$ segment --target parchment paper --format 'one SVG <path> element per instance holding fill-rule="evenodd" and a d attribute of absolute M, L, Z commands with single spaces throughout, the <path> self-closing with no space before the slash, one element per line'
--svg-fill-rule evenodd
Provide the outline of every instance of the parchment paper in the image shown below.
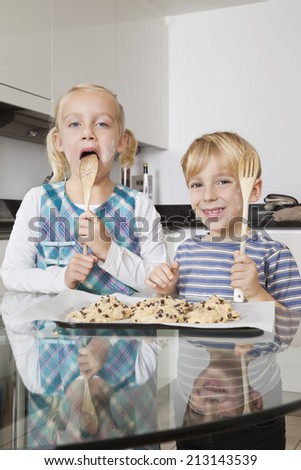
<path fill-rule="evenodd" d="M 18 313 L 11 315 L 10 321 L 17 324 L 35 320 L 45 320 L 65 322 L 67 313 L 85 306 L 89 306 L 90 304 L 99 300 L 100 296 L 80 291 L 66 290 L 55 296 L 29 306 Z M 269 302 L 231 303 L 233 309 L 239 311 L 241 316 L 239 320 L 226 323 L 187 324 L 163 323 L 166 325 L 194 328 L 238 328 L 245 327 L 258 328 L 268 332 L 273 332 L 275 312 L 275 305 L 273 301 Z M 117 299 L 127 304 L 132 304 L 144 299 L 144 297 L 132 296 L 128 296 L 117 293 L 115 295 Z M 112 325 L 128 323 L 132 323 L 128 320 L 111 323 Z M 106 322 L 106 326 L 110 325 Z M 65 324 L 70 324 L 70 321 Z M 102 323 L 99 323 L 100 328 Z"/>

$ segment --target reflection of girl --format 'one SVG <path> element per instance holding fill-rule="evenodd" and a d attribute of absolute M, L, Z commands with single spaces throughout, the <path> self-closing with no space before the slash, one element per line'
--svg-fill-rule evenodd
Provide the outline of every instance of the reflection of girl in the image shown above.
<path fill-rule="evenodd" d="M 273 341 L 252 346 L 247 354 L 242 346 L 237 347 L 232 343 L 220 343 L 211 341 L 203 342 L 194 341 L 189 338 L 180 337 L 180 354 L 178 362 L 178 378 L 175 391 L 176 422 L 179 426 L 196 425 L 212 422 L 242 415 L 247 401 L 252 414 L 280 404 L 282 399 L 282 392 L 280 375 L 273 351 L 279 349 L 279 345 Z M 177 442 L 177 449 L 285 449 L 285 422 L 283 417 L 268 422 L 264 422 L 232 431 L 210 434 L 191 440 Z M 247 370 L 248 396 L 244 397 L 241 362 L 241 354 L 246 354 L 248 366 Z"/>
<path fill-rule="evenodd" d="M 22 311 L 46 299 L 50 299 L 49 295 L 40 295 L 6 292 L 1 307 L 8 337 L 12 348 L 17 369 L 28 391 L 28 414 L 27 418 L 28 446 L 32 448 L 54 446 L 69 442 L 81 442 L 92 437 L 81 428 L 81 410 L 83 401 L 84 385 L 83 375 L 89 379 L 90 390 L 99 421 L 99 428 L 93 437 L 100 439 L 126 436 L 135 433 L 151 432 L 157 430 L 156 401 L 156 373 L 157 361 L 156 356 L 159 346 L 154 342 L 150 330 L 140 334 L 150 335 L 149 340 L 133 338 L 130 330 L 121 337 L 115 329 L 115 336 L 96 329 L 88 330 L 60 331 L 58 335 L 53 335 L 55 326 L 53 322 L 40 321 L 20 323 L 14 320 L 15 313 L 19 312 L 18 319 L 22 318 Z M 153 411 L 150 415 L 149 405 Z"/>

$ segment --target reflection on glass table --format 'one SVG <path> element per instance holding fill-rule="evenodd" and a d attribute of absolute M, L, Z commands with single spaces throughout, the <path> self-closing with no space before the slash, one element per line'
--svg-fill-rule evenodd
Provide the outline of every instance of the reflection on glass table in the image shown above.
<path fill-rule="evenodd" d="M 214 423 L 220 423 L 221 429 L 227 430 L 229 426 L 229 419 L 241 418 L 245 420 L 245 424 L 258 413 L 265 414 L 282 403 L 282 389 L 280 371 L 275 358 L 285 346 L 278 343 L 276 338 L 266 336 L 256 342 L 227 342 L 209 341 L 180 336 L 179 356 L 175 398 L 176 408 L 176 417 L 178 424 L 189 429 L 194 426 L 207 426 L 208 436 L 183 442 L 178 442 L 178 449 L 213 449 L 217 448 L 234 449 L 285 448 L 285 436 L 284 419 L 276 417 L 270 422 L 266 419 L 264 426 L 245 426 L 242 434 L 240 427 L 236 430 L 218 434 L 208 432 Z"/>
<path fill-rule="evenodd" d="M 9 292 L 4 295 L 1 308 L 5 329 L 4 335 L 9 340 L 15 372 L 11 373 L 10 384 L 16 384 L 16 376 L 24 388 L 23 396 L 12 405 L 7 393 L 3 400 L 6 416 L 17 417 L 17 423 L 1 420 L 0 445 L 6 440 L 6 448 L 18 448 L 141 449 L 157 449 L 163 441 L 176 440 L 178 449 L 263 449 L 284 448 L 285 442 L 284 414 L 301 407 L 301 395 L 283 401 L 281 370 L 276 358 L 289 348 L 294 349 L 296 356 L 300 356 L 300 349 L 291 347 L 292 341 L 298 346 L 300 314 L 286 309 L 275 310 L 275 333 L 252 330 L 243 334 L 234 328 L 227 331 L 217 330 L 215 334 L 205 329 L 187 328 L 164 328 L 160 325 L 142 325 L 131 328 L 117 325 L 113 328 L 103 328 L 99 325 L 66 327 L 54 321 L 44 320 L 16 322 L 15 317 L 33 305 L 37 305 L 51 296 Z M 24 408 L 24 415 L 18 409 L 8 410 L 11 406 Z M 10 426 L 12 430 L 10 443 L 7 437 Z"/>

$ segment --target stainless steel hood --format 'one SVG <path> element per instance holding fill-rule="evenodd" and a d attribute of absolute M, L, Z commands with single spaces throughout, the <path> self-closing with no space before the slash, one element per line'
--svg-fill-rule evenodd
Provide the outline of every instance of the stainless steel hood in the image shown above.
<path fill-rule="evenodd" d="M 12 138 L 41 144 L 45 144 L 45 140 L 48 132 L 51 126 L 51 118 L 46 114 L 40 113 L 11 105 L 6 103 L 0 102 L 0 135 Z"/>

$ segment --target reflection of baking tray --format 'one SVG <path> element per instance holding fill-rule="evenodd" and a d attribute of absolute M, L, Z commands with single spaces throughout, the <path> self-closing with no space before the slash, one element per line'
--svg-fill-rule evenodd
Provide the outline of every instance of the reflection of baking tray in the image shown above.
<path fill-rule="evenodd" d="M 104 323 L 88 323 L 76 322 L 54 321 L 59 328 L 59 332 L 66 329 L 76 330 L 115 329 L 138 330 L 151 331 L 149 330 L 175 329 L 187 332 L 189 335 L 204 336 L 216 336 L 231 337 L 235 336 L 244 337 L 252 337 L 264 335 L 264 331 L 260 328 L 246 327 L 219 328 L 209 327 L 208 328 L 203 325 L 199 328 L 193 325 L 177 323 L 140 323 L 124 321 L 120 321 Z"/>

